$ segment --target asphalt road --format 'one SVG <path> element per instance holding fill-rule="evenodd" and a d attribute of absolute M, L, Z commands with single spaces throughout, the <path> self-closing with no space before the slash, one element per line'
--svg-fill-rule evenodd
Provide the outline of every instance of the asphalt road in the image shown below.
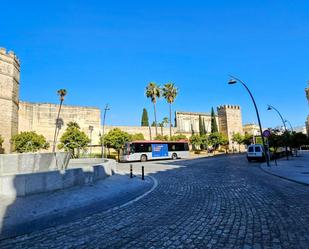
<path fill-rule="evenodd" d="M 191 160 L 151 162 L 144 164 L 147 172 L 158 180 L 158 187 L 147 196 L 132 204 L 108 213 L 98 213 L 78 220 L 11 239 L 0 241 L 0 248 L 150 248 L 295 248 L 309 248 L 309 187 L 295 183 L 267 174 L 259 168 L 259 164 L 248 164 L 244 156 L 238 155 Z M 129 164 L 120 164 L 119 169 L 128 170 Z M 140 170 L 141 163 L 134 163 L 134 171 Z"/>

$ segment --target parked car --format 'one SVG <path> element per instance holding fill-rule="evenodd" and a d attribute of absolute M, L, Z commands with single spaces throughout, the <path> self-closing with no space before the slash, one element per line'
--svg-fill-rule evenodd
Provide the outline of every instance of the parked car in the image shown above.
<path fill-rule="evenodd" d="M 263 148 L 263 145 L 259 144 L 251 144 L 253 145 L 249 145 L 247 149 L 247 159 L 250 163 L 253 159 L 254 160 L 264 161 L 265 159 L 265 152 Z"/>

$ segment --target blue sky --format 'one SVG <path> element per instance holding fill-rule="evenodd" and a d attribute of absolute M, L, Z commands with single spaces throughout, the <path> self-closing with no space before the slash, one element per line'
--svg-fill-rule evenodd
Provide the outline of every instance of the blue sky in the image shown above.
<path fill-rule="evenodd" d="M 152 80 L 160 84 L 172 81 L 179 87 L 179 95 L 173 107 L 173 110 L 210 112 L 211 107 L 223 104 L 241 104 L 244 123 L 256 121 L 255 113 L 249 96 L 241 85 L 227 86 L 228 74 L 234 74 L 245 81 L 254 94 L 260 111 L 263 127 L 270 127 L 280 124 L 279 118 L 274 112 L 266 111 L 267 103 L 277 107 L 294 126 L 303 124 L 309 109 L 304 94 L 304 89 L 309 79 L 309 1 L 268 1 L 264 0 L 241 1 L 104 1 L 2 1 L 0 46 L 15 51 L 22 63 L 20 99 L 35 102 L 57 102 L 56 89 L 65 88 L 69 91 L 65 104 L 104 107 L 105 103 L 110 103 L 111 109 L 108 114 L 107 124 L 122 125 L 139 125 L 143 107 L 147 107 L 151 120 L 153 116 L 152 104 L 144 95 L 145 85 Z M 160 100 L 157 107 L 159 120 L 168 115 L 168 107 L 164 100 Z"/>

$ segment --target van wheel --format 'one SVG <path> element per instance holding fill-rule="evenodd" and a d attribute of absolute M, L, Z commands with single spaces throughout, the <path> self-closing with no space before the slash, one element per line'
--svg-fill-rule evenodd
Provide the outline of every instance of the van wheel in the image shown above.
<path fill-rule="evenodd" d="M 172 159 L 175 160 L 177 159 L 177 154 L 175 153 L 172 154 Z"/>
<path fill-rule="evenodd" d="M 251 162 L 253 160 L 251 158 L 247 158 L 248 162 Z"/>
<path fill-rule="evenodd" d="M 147 156 L 145 155 L 141 155 L 140 161 L 142 162 L 146 162 L 147 160 Z"/>

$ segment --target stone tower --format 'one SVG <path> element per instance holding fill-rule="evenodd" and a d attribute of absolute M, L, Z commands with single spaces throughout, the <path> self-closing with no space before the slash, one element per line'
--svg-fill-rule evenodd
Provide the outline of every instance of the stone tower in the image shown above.
<path fill-rule="evenodd" d="M 6 153 L 12 152 L 12 147 L 10 142 L 10 138 L 14 135 L 18 133 L 18 120 L 19 98 L 19 91 L 20 69 L 20 64 L 18 59 L 15 54 L 11 51 L 7 52 L 5 48 L 0 48 L 0 133 L 4 140 L 3 147 Z"/>
<path fill-rule="evenodd" d="M 217 107 L 218 116 L 219 130 L 223 134 L 227 135 L 229 142 L 229 148 L 232 149 L 233 147 L 232 138 L 234 133 L 238 133 L 243 134 L 243 132 L 242 119 L 240 106 L 234 105 L 225 105 Z"/>

